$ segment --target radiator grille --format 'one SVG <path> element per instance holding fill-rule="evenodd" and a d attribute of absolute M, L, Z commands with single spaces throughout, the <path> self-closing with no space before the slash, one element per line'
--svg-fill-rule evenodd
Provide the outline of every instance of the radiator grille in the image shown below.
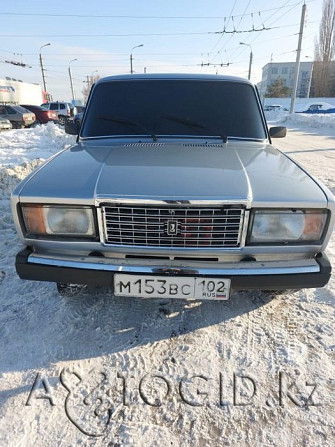
<path fill-rule="evenodd" d="M 105 227 L 105 242 L 110 244 L 117 245 L 157 247 L 171 247 L 192 248 L 201 247 L 205 248 L 226 247 L 239 247 L 245 209 L 240 206 L 209 207 L 177 206 L 158 207 L 148 206 L 130 206 L 116 204 L 118 205 L 102 205 L 103 216 Z"/>

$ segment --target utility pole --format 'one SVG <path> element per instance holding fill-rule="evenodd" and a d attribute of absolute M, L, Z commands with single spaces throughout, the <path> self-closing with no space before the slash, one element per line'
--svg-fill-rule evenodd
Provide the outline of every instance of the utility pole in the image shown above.
<path fill-rule="evenodd" d="M 314 60 L 312 63 L 310 74 L 308 85 L 307 96 L 308 99 L 310 96 L 311 87 L 312 81 L 313 72 L 314 64 Z"/>
<path fill-rule="evenodd" d="M 72 99 L 75 100 L 75 95 L 73 83 L 72 76 L 71 68 L 69 65 L 68 70 L 70 81 L 72 95 Z"/>
<path fill-rule="evenodd" d="M 40 53 L 39 57 L 40 59 L 40 63 L 42 75 L 43 84 L 44 88 L 45 93 L 47 90 L 45 75 L 45 70 L 44 70 L 42 54 Z"/>
<path fill-rule="evenodd" d="M 295 74 L 293 87 L 291 95 L 290 113 L 291 115 L 294 111 L 295 102 L 296 98 L 298 81 L 300 64 L 301 47 L 303 34 L 303 31 L 305 20 L 306 4 L 304 3 L 302 7 L 302 8 L 299 37 L 298 44 L 296 61 L 295 70 Z"/>
<path fill-rule="evenodd" d="M 240 45 L 245 45 L 250 47 L 249 65 L 248 74 L 248 80 L 252 79 L 251 78 L 251 71 L 253 59 L 253 54 L 251 45 L 244 42 L 240 42 Z"/>
<path fill-rule="evenodd" d="M 251 78 L 251 70 L 253 59 L 253 55 L 252 51 L 250 51 L 249 62 L 248 80 L 252 79 Z"/>
<path fill-rule="evenodd" d="M 43 60 L 42 56 L 41 51 L 43 47 L 49 46 L 52 44 L 48 43 L 40 47 L 40 49 L 39 56 L 41 69 L 43 82 L 44 90 L 46 93 L 47 91 L 47 89 L 45 75 L 45 70 L 43 64 Z"/>
<path fill-rule="evenodd" d="M 72 59 L 69 63 L 68 70 L 70 81 L 71 90 L 72 94 L 72 99 L 74 102 L 76 98 L 75 97 L 75 93 L 73 83 L 71 68 L 70 66 L 71 62 L 77 61 L 77 59 Z"/>
<path fill-rule="evenodd" d="M 132 74 L 134 73 L 133 66 L 133 57 L 132 53 L 135 48 L 139 48 L 145 46 L 142 44 L 135 46 L 131 49 L 130 58 L 130 73 Z"/>
<path fill-rule="evenodd" d="M 130 73 L 133 74 L 133 57 L 131 52 L 130 57 Z"/>

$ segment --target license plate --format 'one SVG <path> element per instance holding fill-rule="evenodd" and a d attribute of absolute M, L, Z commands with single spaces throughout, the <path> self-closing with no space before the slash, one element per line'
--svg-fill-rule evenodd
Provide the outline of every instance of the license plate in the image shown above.
<path fill-rule="evenodd" d="M 229 298 L 231 280 L 222 278 L 184 277 L 176 277 L 140 275 L 114 274 L 114 294 L 117 296 L 126 296 L 146 298 L 171 298 L 188 299 L 211 300 L 228 300 Z"/>

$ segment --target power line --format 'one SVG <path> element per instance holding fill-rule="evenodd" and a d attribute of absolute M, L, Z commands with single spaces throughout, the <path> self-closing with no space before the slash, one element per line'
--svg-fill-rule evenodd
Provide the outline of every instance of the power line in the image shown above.
<path fill-rule="evenodd" d="M 210 19 L 219 20 L 226 19 L 227 21 L 228 17 L 226 16 L 161 16 L 148 16 L 126 15 L 106 15 L 78 14 L 58 14 L 42 13 L 28 13 L 6 12 L 0 12 L 0 15 L 24 16 L 45 17 L 58 17 L 81 18 L 97 18 L 136 19 L 168 19 L 166 20 L 175 19 L 189 20 L 198 19 L 205 20 Z M 254 15 L 260 13 L 274 11 L 284 8 L 285 6 L 280 6 L 282 7 L 272 8 L 260 11 L 254 11 L 245 15 Z M 244 13 L 240 15 L 234 15 L 235 18 L 243 17 Z M 306 3 L 310 3 L 316 0 L 307 0 Z M 301 0 L 300 2 L 293 4 L 296 6 L 301 4 Z M 286 7 L 294 6 L 293 5 L 287 5 Z"/>
<path fill-rule="evenodd" d="M 301 1 L 298 5 L 294 5 L 287 11 L 282 14 L 269 24 L 270 27 L 275 23 L 277 22 L 283 17 L 290 12 L 297 6 L 301 4 Z M 270 15 L 265 21 L 267 22 L 277 13 L 274 13 Z M 251 40 L 250 44 L 252 44 L 255 40 L 259 38 L 260 34 L 259 34 L 252 40 Z M 288 6 L 290 6 L 286 4 L 289 3 L 289 0 L 287 0 L 281 8 Z M 296 25 L 284 25 L 279 28 L 282 28 L 292 26 L 298 26 Z M 244 50 L 241 50 L 241 52 L 235 56 L 238 57 L 239 55 Z M 243 42 L 246 43 L 247 43 L 247 39 Z"/>
<path fill-rule="evenodd" d="M 221 31 L 217 31 L 195 32 L 186 32 L 164 33 L 141 33 L 119 34 L 71 34 L 49 35 L 34 35 L 12 34 L 0 34 L 0 37 L 7 37 L 14 38 L 12 37 L 29 38 L 58 38 L 81 37 L 134 37 L 157 36 L 172 36 L 195 35 L 208 35 L 227 34 L 236 33 L 236 30 L 230 31 L 225 30 Z M 259 29 L 250 29 L 238 31 L 238 33 L 246 33 L 266 31 L 273 29 L 282 28 L 278 27 L 268 28 L 263 27 Z"/>
<path fill-rule="evenodd" d="M 276 12 L 281 10 L 288 6 L 287 4 L 291 0 L 287 0 L 284 4 L 274 10 L 277 11 L 275 12 L 269 16 L 266 20 L 267 20 L 272 17 L 276 14 Z M 217 56 L 224 48 L 230 40 L 234 37 L 234 33 L 232 33 L 229 38 L 220 49 L 217 54 L 213 56 L 212 61 L 214 61 Z M 241 48 L 239 53 L 238 51 L 238 55 L 242 53 L 245 50 Z M 247 37 L 243 42 L 243 43 L 247 43 L 248 39 Z M 238 25 L 239 26 L 243 17 L 242 17 Z M 264 27 L 264 22 L 262 22 L 262 26 Z M 252 13 L 251 12 L 252 18 L 254 13 Z M 248 7 L 249 6 L 249 2 L 247 6 Z M 220 40 L 223 36 L 221 36 Z M 245 11 L 243 12 L 246 12 L 246 8 Z"/>
<path fill-rule="evenodd" d="M 29 65 L 21 62 L 14 61 L 10 61 L 6 60 L 2 62 L 17 66 L 25 68 L 33 68 Z"/>
<path fill-rule="evenodd" d="M 213 52 L 214 50 L 217 46 L 223 37 L 223 33 L 215 44 L 211 51 L 210 50 L 209 57 Z M 244 16 L 244 14 L 249 6 L 251 1 L 252 0 L 249 0 L 249 1 L 244 11 L 244 12 L 241 17 L 238 26 L 239 26 Z M 231 15 L 233 11 L 236 3 L 236 0 L 231 11 Z M 228 43 L 230 39 L 228 39 L 227 43 Z"/>
<path fill-rule="evenodd" d="M 48 52 L 48 57 L 51 56 L 74 56 L 72 55 L 79 56 L 77 55 L 84 56 L 117 56 L 123 55 L 127 56 L 127 61 L 129 57 L 129 53 L 123 52 L 125 53 L 110 53 L 106 52 L 102 53 L 81 53 L 83 52 L 77 53 L 79 52 L 73 53 L 54 53 Z M 152 56 L 177 56 L 182 55 L 180 56 L 191 55 L 197 55 L 200 53 L 198 52 L 191 53 L 191 52 L 184 53 L 147 53 L 141 52 L 141 55 Z M 22 55 L 27 56 L 38 56 L 39 53 L 22 53 Z M 11 51 L 0 49 L 0 51 L 7 52 L 13 54 L 13 52 Z"/>

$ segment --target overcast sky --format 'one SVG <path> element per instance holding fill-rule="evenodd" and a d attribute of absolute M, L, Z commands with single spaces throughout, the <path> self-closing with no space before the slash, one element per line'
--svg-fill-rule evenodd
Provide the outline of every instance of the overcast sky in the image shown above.
<path fill-rule="evenodd" d="M 239 42 L 251 45 L 253 53 L 252 81 L 257 82 L 261 81 L 261 70 L 272 58 L 273 62 L 295 61 L 301 13 L 303 1 L 293 0 L 281 0 L 274 2 L 263 0 L 139 0 L 106 1 L 58 0 L 54 2 L 17 0 L 13 3 L 1 2 L 0 78 L 9 77 L 42 84 L 39 56 L 40 47 L 48 43 L 52 44 L 42 49 L 47 79 L 47 88 L 55 100 L 70 100 L 71 96 L 68 67 L 72 59 L 71 65 L 77 97 L 81 97 L 81 91 L 88 76 L 97 74 L 101 77 L 113 74 L 130 73 L 129 55 L 133 47 L 143 44 L 143 47 L 133 49 L 134 70 L 142 74 L 145 68 L 148 73 L 167 72 L 195 72 L 229 74 L 247 77 L 250 47 Z M 317 35 L 322 12 L 322 0 L 306 0 L 307 12 L 301 61 L 309 61 L 305 56 L 314 57 L 314 40 Z M 4 61 L 13 61 L 26 64 L 31 67 L 20 68 Z"/>

